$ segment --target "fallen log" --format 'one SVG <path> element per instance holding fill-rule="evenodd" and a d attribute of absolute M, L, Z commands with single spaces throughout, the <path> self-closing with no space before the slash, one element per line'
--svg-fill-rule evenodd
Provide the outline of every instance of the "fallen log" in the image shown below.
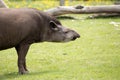
<path fill-rule="evenodd" d="M 109 5 L 95 6 L 84 6 L 78 5 L 76 6 L 61 6 L 54 8 L 46 10 L 45 12 L 49 13 L 50 15 L 57 16 L 65 14 L 83 14 L 98 13 L 109 13 L 107 14 L 115 13 L 120 14 L 120 5 Z"/>

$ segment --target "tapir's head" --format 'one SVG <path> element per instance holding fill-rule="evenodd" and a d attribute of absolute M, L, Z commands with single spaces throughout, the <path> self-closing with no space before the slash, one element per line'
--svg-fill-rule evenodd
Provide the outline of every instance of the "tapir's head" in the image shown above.
<path fill-rule="evenodd" d="M 47 39 L 44 41 L 53 42 L 66 42 L 73 41 L 80 37 L 80 35 L 76 32 L 75 31 L 62 26 L 62 24 L 57 20 L 50 20 L 48 24 L 49 24 L 47 28 L 47 34 L 45 39 Z"/>

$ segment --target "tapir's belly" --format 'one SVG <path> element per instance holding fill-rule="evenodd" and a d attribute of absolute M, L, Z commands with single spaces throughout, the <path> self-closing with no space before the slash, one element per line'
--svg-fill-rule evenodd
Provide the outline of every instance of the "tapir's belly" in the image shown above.
<path fill-rule="evenodd" d="M 2 35 L 4 36 L 0 36 L 0 50 L 1 50 L 14 47 L 20 42 L 20 40 L 17 35 L 16 38 L 13 34 L 13 36 L 9 35 Z M 0 33 L 0 35 L 1 35 L 1 34 Z"/>
<path fill-rule="evenodd" d="M 18 45 L 26 36 L 26 35 L 25 32 L 24 34 L 22 30 L 18 29 L 12 29 L 14 30 L 8 29 L 3 29 L 3 31 L 0 30 L 0 50 L 1 50 L 14 47 Z M 28 31 L 23 31 L 26 32 Z M 0 28 L 1 30 L 1 26 Z M 14 28 L 15 28 L 15 27 L 14 26 Z"/>

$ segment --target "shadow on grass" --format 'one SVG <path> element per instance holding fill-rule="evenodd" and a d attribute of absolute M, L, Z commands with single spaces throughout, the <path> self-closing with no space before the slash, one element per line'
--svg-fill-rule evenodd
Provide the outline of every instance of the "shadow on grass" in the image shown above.
<path fill-rule="evenodd" d="M 85 16 L 82 17 L 81 15 L 81 19 L 77 18 L 76 17 L 67 15 L 63 16 L 57 16 L 56 18 L 60 20 L 78 20 L 91 19 L 109 19 L 110 18 L 115 19 L 119 19 L 120 17 L 120 15 L 104 15 L 96 16 L 89 14 L 91 15 Z"/>
<path fill-rule="evenodd" d="M 3 74 L 4 75 L 0 75 L 0 80 L 2 80 L 13 79 L 11 80 L 15 79 L 27 76 L 36 75 L 42 75 L 52 73 L 56 73 L 60 71 L 55 70 L 57 71 L 49 71 L 37 72 L 31 72 L 27 74 L 21 75 L 16 72 Z"/>
<path fill-rule="evenodd" d="M 94 16 L 95 15 L 86 17 L 86 19 L 109 19 L 110 18 L 115 19 L 119 19 L 120 17 L 120 15 L 106 15 Z"/>
<path fill-rule="evenodd" d="M 19 77 L 18 73 L 14 72 L 12 73 L 8 73 L 1 75 L 0 76 L 0 80 L 6 80 L 11 78 L 15 78 Z"/>
<path fill-rule="evenodd" d="M 69 20 L 67 19 L 72 20 L 70 19 L 74 20 L 78 20 L 74 17 L 70 16 L 57 16 L 56 18 L 60 20 Z"/>

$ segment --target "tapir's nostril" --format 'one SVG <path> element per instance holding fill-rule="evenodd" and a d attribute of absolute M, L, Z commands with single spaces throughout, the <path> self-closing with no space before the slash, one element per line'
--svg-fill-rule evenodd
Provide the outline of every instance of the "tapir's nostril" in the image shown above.
<path fill-rule="evenodd" d="M 80 35 L 78 33 L 74 36 L 77 38 L 80 38 Z"/>
<path fill-rule="evenodd" d="M 78 37 L 73 37 L 72 40 L 74 40 Z"/>
<path fill-rule="evenodd" d="M 79 38 L 80 38 L 80 37 L 79 33 L 76 37 Z"/>

